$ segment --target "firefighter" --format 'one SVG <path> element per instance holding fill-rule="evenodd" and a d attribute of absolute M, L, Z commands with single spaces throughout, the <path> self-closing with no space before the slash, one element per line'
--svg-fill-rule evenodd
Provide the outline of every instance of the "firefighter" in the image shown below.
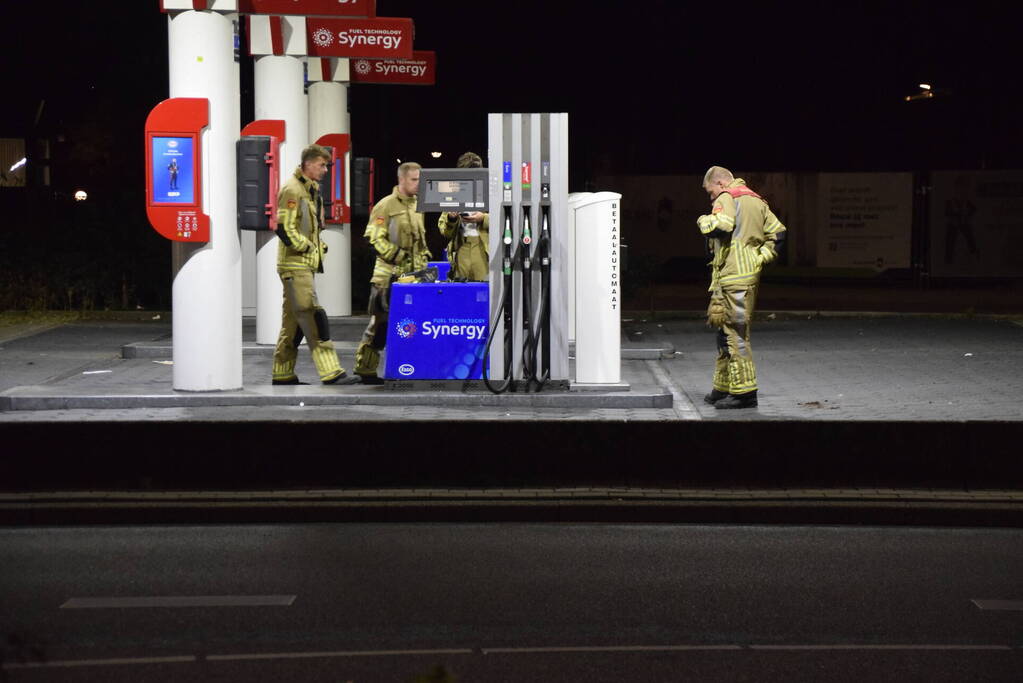
<path fill-rule="evenodd" d="M 322 384 L 346 384 L 354 381 L 341 366 L 331 339 L 326 311 L 318 305 L 313 273 L 323 272 L 323 259 L 328 247 L 320 238 L 323 214 L 323 203 L 319 191 L 319 181 L 326 172 L 330 157 L 329 151 L 317 145 L 311 145 L 302 150 L 301 163 L 279 192 L 276 233 L 280 240 L 277 257 L 277 270 L 283 285 L 284 296 L 281 328 L 273 358 L 272 385 L 302 385 L 294 371 L 298 347 L 304 337 L 309 348 Z"/>
<path fill-rule="evenodd" d="M 407 161 L 399 166 L 397 176 L 398 183 L 390 194 L 374 206 L 364 234 L 376 252 L 376 260 L 372 277 L 368 308 L 370 319 L 355 354 L 355 372 L 364 384 L 380 384 L 384 381 L 377 374 L 381 352 L 386 344 L 390 284 L 399 276 L 424 269 L 431 256 L 427 246 L 423 214 L 417 212 L 417 198 L 421 165 Z"/>
<path fill-rule="evenodd" d="M 728 169 L 713 165 L 706 173 L 703 186 L 712 200 L 711 214 L 698 217 L 697 224 L 701 232 L 708 240 L 712 255 L 711 268 L 710 303 L 708 309 L 708 324 L 718 328 L 717 341 L 718 353 L 711 391 L 703 400 L 719 409 L 739 409 L 757 406 L 758 385 L 750 341 L 750 330 L 762 267 L 777 258 L 778 247 L 784 238 L 786 229 L 764 200 L 747 186 L 743 179 L 734 177 Z"/>
<path fill-rule="evenodd" d="M 448 258 L 451 265 L 448 280 L 486 282 L 489 278 L 489 214 L 477 211 L 461 214 L 454 212 L 440 213 L 438 227 L 442 235 L 449 240 L 447 248 Z M 455 165 L 459 168 L 482 168 L 482 158 L 472 152 L 467 152 L 460 156 Z"/>

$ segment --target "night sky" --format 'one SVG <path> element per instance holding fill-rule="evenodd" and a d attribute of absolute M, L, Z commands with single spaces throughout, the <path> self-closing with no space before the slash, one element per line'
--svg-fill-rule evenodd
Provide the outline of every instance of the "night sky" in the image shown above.
<path fill-rule="evenodd" d="M 397 157 L 430 162 L 427 153 L 436 148 L 453 157 L 468 148 L 485 152 L 488 111 L 569 111 L 572 190 L 597 173 L 699 173 L 712 163 L 743 170 L 916 170 L 928 168 L 1019 168 L 1023 148 L 1019 36 L 1018 3 L 959 3 L 939 8 L 927 2 L 843 3 L 836 9 L 817 3 L 560 2 L 529 0 L 501 4 L 479 0 L 378 0 L 378 15 L 412 17 L 416 25 L 416 48 L 438 51 L 437 87 L 356 85 L 350 95 L 356 153 L 389 164 Z M 109 4 L 78 3 L 44 15 L 34 3 L 5 3 L 1 12 L 11 40 L 4 52 L 5 105 L 0 114 L 0 137 L 49 137 L 63 140 L 54 154 L 82 174 L 142 186 L 142 128 L 148 110 L 167 95 L 166 22 L 155 0 L 132 0 Z M 251 59 L 242 69 L 243 125 L 252 117 Z M 933 84 L 939 95 L 931 101 L 904 102 L 924 81 Z"/>

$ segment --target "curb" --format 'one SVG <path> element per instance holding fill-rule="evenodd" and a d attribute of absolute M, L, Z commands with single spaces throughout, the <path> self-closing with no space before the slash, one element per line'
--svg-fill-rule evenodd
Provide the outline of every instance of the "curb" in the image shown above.
<path fill-rule="evenodd" d="M 623 409 L 672 408 L 673 394 L 661 388 L 632 387 L 629 391 L 600 391 L 586 390 L 539 393 L 508 393 L 504 394 L 409 391 L 387 391 L 385 386 L 354 391 L 341 387 L 266 387 L 268 394 L 254 391 L 193 393 L 147 392 L 143 389 L 103 393 L 71 394 L 59 387 L 33 386 L 10 389 L 0 394 L 0 411 L 33 411 L 95 409 L 180 408 L 289 406 L 293 407 L 354 406 L 432 407 L 442 402 L 444 406 L 469 408 L 496 407 L 542 409 Z"/>
<path fill-rule="evenodd" d="M 258 491 L 238 492 L 105 492 L 26 494 L 0 494 L 0 523 L 12 525 L 68 525 L 115 524 L 373 522 L 450 522 L 681 523 L 840 524 L 1008 527 L 1023 527 L 1023 494 L 1012 492 L 985 493 L 900 491 L 886 495 L 853 493 L 848 491 L 755 491 L 733 490 L 698 491 L 578 490 L 407 491 L 289 492 Z"/>

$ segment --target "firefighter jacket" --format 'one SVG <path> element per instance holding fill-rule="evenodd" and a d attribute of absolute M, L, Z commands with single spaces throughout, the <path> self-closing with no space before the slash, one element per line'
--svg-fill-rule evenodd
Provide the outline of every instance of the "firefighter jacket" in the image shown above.
<path fill-rule="evenodd" d="M 766 201 L 746 186 L 744 180 L 737 178 L 714 199 L 711 214 L 698 217 L 697 224 L 702 234 L 709 239 L 713 256 L 711 263 L 712 275 L 710 291 L 743 287 L 758 283 L 761 268 L 777 258 L 776 246 L 784 239 L 785 227 L 770 209 Z"/>
<path fill-rule="evenodd" d="M 456 257 L 459 249 L 465 242 L 465 234 L 460 219 L 449 220 L 448 212 L 442 212 L 438 221 L 438 227 L 443 237 L 449 240 L 447 247 L 448 259 L 454 267 Z M 490 224 L 489 213 L 483 213 L 483 223 L 469 224 L 478 231 L 485 261 L 489 261 L 489 230 Z"/>
<path fill-rule="evenodd" d="M 322 260 L 327 247 L 320 239 L 322 211 L 322 201 L 319 191 L 318 183 L 305 177 L 298 168 L 281 189 L 278 196 L 277 225 L 276 233 L 280 240 L 278 247 L 277 266 L 278 273 L 293 270 L 308 269 L 323 273 Z"/>
<path fill-rule="evenodd" d="M 417 197 L 403 197 L 395 186 L 392 193 L 377 203 L 373 208 L 364 234 L 376 252 L 376 260 L 371 283 L 381 287 L 389 286 L 392 275 L 398 276 L 425 268 L 431 256 L 427 246 L 423 214 L 417 212 Z"/>

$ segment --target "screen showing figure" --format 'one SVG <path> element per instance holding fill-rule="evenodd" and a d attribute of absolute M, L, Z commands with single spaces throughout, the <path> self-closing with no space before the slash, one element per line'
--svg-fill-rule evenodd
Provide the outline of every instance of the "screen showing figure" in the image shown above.
<path fill-rule="evenodd" d="M 194 189 L 193 146 L 193 137 L 161 137 L 153 136 L 152 141 L 152 171 L 153 185 L 152 190 L 154 203 L 195 204 Z"/>

